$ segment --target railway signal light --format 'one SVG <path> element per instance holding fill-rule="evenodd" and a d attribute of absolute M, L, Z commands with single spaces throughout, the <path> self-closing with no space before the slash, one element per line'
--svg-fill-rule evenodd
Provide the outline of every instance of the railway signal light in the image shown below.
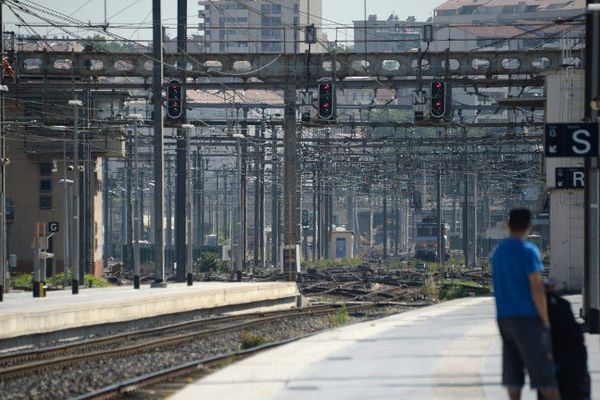
<path fill-rule="evenodd" d="M 435 119 L 439 119 L 443 118 L 446 114 L 446 86 L 445 82 L 441 81 L 434 81 L 431 85 L 431 117 Z"/>
<path fill-rule="evenodd" d="M 335 107 L 335 96 L 334 87 L 332 82 L 320 82 L 319 85 L 318 110 L 318 115 L 321 120 L 330 120 L 334 119 L 335 113 L 334 109 Z"/>
<path fill-rule="evenodd" d="M 167 93 L 167 117 L 173 120 L 177 120 L 182 117 L 183 113 L 184 100 L 183 97 L 183 90 L 181 82 L 177 80 L 172 80 L 168 82 Z"/>

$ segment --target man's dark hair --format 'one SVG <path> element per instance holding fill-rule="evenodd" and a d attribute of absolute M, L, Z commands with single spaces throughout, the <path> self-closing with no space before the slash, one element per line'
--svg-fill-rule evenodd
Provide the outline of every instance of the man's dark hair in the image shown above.
<path fill-rule="evenodd" d="M 515 231 L 519 232 L 524 231 L 530 228 L 532 224 L 532 219 L 531 212 L 527 209 L 522 208 L 518 209 L 514 209 L 510 211 L 509 220 L 509 227 L 511 231 Z"/>

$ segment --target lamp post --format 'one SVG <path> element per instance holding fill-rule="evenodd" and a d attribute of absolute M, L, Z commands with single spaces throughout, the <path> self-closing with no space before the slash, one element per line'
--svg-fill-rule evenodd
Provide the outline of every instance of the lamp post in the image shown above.
<path fill-rule="evenodd" d="M 235 261 L 233 264 L 233 271 L 234 279 L 238 281 L 242 280 L 243 247 L 242 243 L 244 232 L 244 228 L 241 220 L 243 215 L 242 204 L 242 189 L 241 180 L 242 176 L 241 153 L 241 141 L 246 137 L 240 133 L 235 133 L 231 136 L 237 140 L 236 149 L 236 165 L 238 189 L 236 199 L 236 211 L 237 215 L 236 222 L 236 230 L 235 251 L 231 251 L 235 256 Z"/>
<path fill-rule="evenodd" d="M 134 169 L 133 173 L 134 179 L 134 188 L 130 194 L 132 196 L 133 204 L 133 263 L 134 276 L 133 279 L 134 289 L 140 289 L 140 244 L 139 246 L 140 235 L 139 194 L 140 189 L 139 182 L 139 151 L 138 128 L 138 123 L 142 118 L 141 114 L 129 114 L 126 119 L 133 123 Z"/>
<path fill-rule="evenodd" d="M 80 208 L 79 202 L 81 168 L 79 158 L 79 137 L 78 124 L 79 108 L 83 106 L 82 100 L 73 99 L 68 101 L 68 105 L 73 107 L 74 117 L 74 145 L 73 149 L 74 167 L 74 176 L 73 183 L 74 187 L 73 194 L 73 261 L 72 294 L 74 295 L 78 294 L 79 290 L 80 260 L 79 243 L 80 245 Z"/>
<path fill-rule="evenodd" d="M 193 212 L 192 205 L 192 198 L 191 175 L 190 171 L 191 167 L 190 152 L 190 145 L 189 145 L 192 134 L 195 130 L 195 126 L 190 124 L 182 124 L 181 128 L 186 130 L 187 143 L 185 151 L 187 169 L 186 192 L 186 240 L 187 244 L 186 251 L 187 252 L 186 259 L 186 281 L 188 286 L 193 286 L 193 252 L 192 213 Z"/>

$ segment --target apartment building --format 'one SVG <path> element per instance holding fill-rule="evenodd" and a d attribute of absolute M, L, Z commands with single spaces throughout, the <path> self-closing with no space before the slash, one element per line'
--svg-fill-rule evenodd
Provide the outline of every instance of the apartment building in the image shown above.
<path fill-rule="evenodd" d="M 295 53 L 304 52 L 309 46 L 305 43 L 306 33 L 305 27 L 314 24 L 317 28 L 317 39 L 321 42 L 322 33 L 320 29 L 322 22 L 322 0 L 246 0 L 242 1 L 230 0 L 215 0 L 209 1 L 199 0 L 199 16 L 202 21 L 199 25 L 205 43 L 204 47 L 208 53 Z M 312 47 L 312 51 L 318 51 L 323 47 L 319 44 Z"/>
<path fill-rule="evenodd" d="M 75 96 L 71 90 L 58 90 L 42 93 L 33 89 L 13 93 L 14 98 L 6 102 L 6 110 L 12 121 L 17 121 L 8 128 L 7 156 L 11 160 L 6 169 L 7 202 L 10 211 L 7 216 L 8 250 L 12 260 L 11 271 L 32 271 L 34 263 L 33 243 L 36 223 L 57 222 L 59 229 L 48 241 L 47 251 L 55 255 L 45 261 L 47 277 L 73 265 L 66 262 L 65 254 L 72 253 L 74 223 L 69 223 L 69 231 L 64 223 L 73 220 L 73 182 L 76 172 L 73 167 L 73 109 L 67 102 Z M 84 106 L 80 108 L 80 157 L 82 169 L 80 175 L 81 182 L 85 182 L 80 191 L 80 255 L 84 272 L 101 276 L 104 262 L 103 241 L 103 157 L 123 157 L 123 140 L 118 128 L 100 123 L 93 126 L 84 124 L 87 119 L 98 121 L 106 118 L 111 111 L 118 110 L 124 95 L 113 91 L 98 92 L 87 95 L 78 92 L 79 99 L 85 99 Z M 104 110 L 87 114 L 88 110 Z"/>
<path fill-rule="evenodd" d="M 551 21 L 561 18 L 573 17 L 585 13 L 586 0 L 449 0 L 436 8 L 434 12 L 434 21 L 436 25 L 441 26 L 453 24 L 489 24 L 498 23 L 513 24 L 519 21 Z"/>
<path fill-rule="evenodd" d="M 426 23 L 413 21 L 400 21 L 397 15 L 392 14 L 385 20 L 378 19 L 378 15 L 370 15 L 367 20 L 361 20 L 353 21 L 354 27 L 354 40 L 355 44 L 354 51 L 361 53 L 367 52 L 380 53 L 388 53 L 403 52 L 420 47 L 422 28 Z"/>

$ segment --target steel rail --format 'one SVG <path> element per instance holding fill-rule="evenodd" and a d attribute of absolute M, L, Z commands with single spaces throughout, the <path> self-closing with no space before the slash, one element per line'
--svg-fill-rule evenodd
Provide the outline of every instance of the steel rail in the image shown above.
<path fill-rule="evenodd" d="M 24 376 L 34 374 L 40 371 L 56 369 L 66 367 L 83 362 L 88 362 L 109 357 L 128 355 L 148 350 L 176 345 L 220 333 L 239 330 L 261 325 L 282 319 L 327 315 L 338 311 L 339 308 L 331 308 L 316 310 L 308 309 L 299 311 L 295 310 L 287 314 L 283 313 L 229 325 L 201 331 L 175 335 L 169 337 L 146 341 L 127 346 L 100 350 L 89 353 L 84 353 L 21 364 L 0 369 L 0 378 Z M 377 303 L 369 303 L 348 307 L 349 311 L 353 311 L 375 307 Z"/>
<path fill-rule="evenodd" d="M 73 398 L 70 400 L 101 400 L 112 399 L 128 393 L 136 392 L 144 388 L 154 384 L 170 380 L 179 377 L 193 374 L 214 364 L 220 364 L 224 361 L 246 357 L 259 353 L 263 351 L 287 344 L 312 336 L 312 334 L 296 337 L 266 344 L 249 349 L 232 352 L 196 361 L 165 369 L 137 377 L 108 386 L 102 388 Z"/>
<path fill-rule="evenodd" d="M 127 332 L 107 336 L 81 342 L 70 343 L 51 347 L 10 353 L 0 356 L 0 367 L 8 366 L 24 361 L 41 360 L 79 350 L 92 349 L 109 343 L 113 344 L 147 336 L 155 336 L 183 329 L 188 329 L 203 325 L 247 319 L 265 317 L 263 316 L 287 315 L 295 311 L 298 312 L 302 310 L 298 309 L 296 310 L 287 310 L 271 312 L 250 313 L 231 316 L 222 316 L 177 323 L 137 331 Z M 326 306 L 318 306 L 323 309 Z M 314 307 L 310 310 L 316 310 Z"/>

